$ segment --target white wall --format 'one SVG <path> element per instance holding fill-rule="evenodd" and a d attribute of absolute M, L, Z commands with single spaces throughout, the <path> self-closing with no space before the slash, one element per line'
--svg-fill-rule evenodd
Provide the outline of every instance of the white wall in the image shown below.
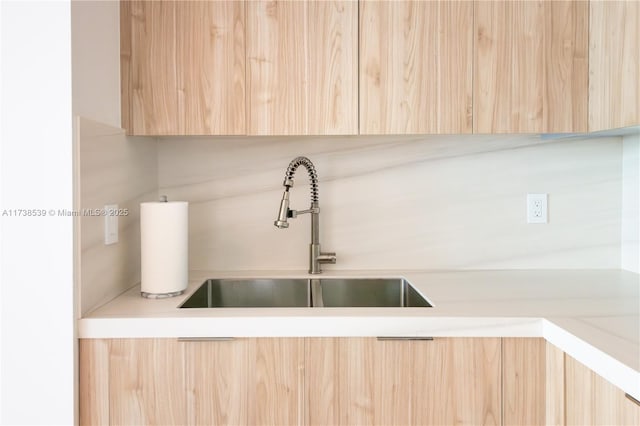
<path fill-rule="evenodd" d="M 621 258 L 622 268 L 633 272 L 640 273 L 640 134 L 624 135 L 623 142 L 623 160 L 622 207 L 622 229 L 621 227 L 622 241 Z"/>
<path fill-rule="evenodd" d="M 80 156 L 81 152 L 80 129 L 80 117 L 94 121 L 98 128 L 108 126 L 109 130 L 101 131 L 106 135 L 122 136 L 114 139 L 121 143 L 119 147 L 127 144 L 127 139 L 119 129 L 121 124 L 120 81 L 120 26 L 118 1 L 71 1 L 72 47 L 72 63 L 73 87 L 72 96 L 73 114 L 77 124 L 74 129 L 75 150 L 74 154 L 75 172 L 79 183 L 81 172 Z M 82 246 L 80 227 L 80 218 L 76 218 L 76 271 L 77 291 L 80 287 L 83 274 L 80 261 Z M 76 293 L 78 317 L 86 310 L 81 308 L 82 301 L 80 295 Z M 75 206 L 78 210 L 81 206 L 81 195 L 78 187 L 75 194 Z M 107 159 L 113 157 L 106 156 L 103 169 L 98 166 L 103 171 L 112 166 L 106 163 Z M 112 265 L 113 269 L 120 270 L 124 265 Z M 108 289 L 95 289 L 96 293 L 103 291 L 108 292 Z M 115 149 L 123 156 L 126 150 Z M 113 199 L 112 204 L 123 200 Z"/>
<path fill-rule="evenodd" d="M 72 424 L 74 419 L 74 346 L 72 220 L 67 217 L 57 217 L 48 213 L 46 217 L 1 217 L 0 294 L 1 319 L 0 402 L 0 423 L 9 425 L 28 424 Z M 1 184 L 0 209 L 70 209 L 72 205 L 72 132 L 70 2 L 4 2 L 0 2 L 2 59 L 1 72 Z"/>
<path fill-rule="evenodd" d="M 77 115 L 116 127 L 121 126 L 120 79 L 119 1 L 71 1 L 73 94 L 73 114 Z"/>
<path fill-rule="evenodd" d="M 289 228 L 281 231 L 273 226 L 283 189 L 282 183 L 287 165 L 297 155 L 308 155 L 317 167 L 320 181 L 321 239 L 324 251 L 337 251 L 338 263 L 325 269 L 469 269 L 620 268 L 622 142 L 620 137 L 582 138 L 544 140 L 532 135 L 453 135 L 361 137 L 163 138 L 158 143 L 160 193 L 172 199 L 190 201 L 190 265 L 192 269 L 231 270 L 304 270 L 308 265 L 309 215 L 292 220 Z M 538 225 L 526 224 L 526 193 L 549 193 L 549 224 Z M 291 208 L 306 209 L 309 205 L 309 190 L 305 170 L 299 171 L 291 197 Z"/>
<path fill-rule="evenodd" d="M 140 260 L 140 202 L 158 200 L 157 187 L 157 142 L 155 138 L 139 137 L 127 137 L 122 129 L 82 118 L 79 123 L 77 170 L 76 180 L 80 183 L 76 199 L 77 209 L 99 209 L 108 204 L 117 204 L 120 209 L 127 209 L 128 213 L 118 218 L 119 239 L 116 244 L 104 245 L 104 218 L 99 216 L 88 216 L 78 217 L 76 257 L 78 293 L 77 314 L 82 316 L 140 282 L 141 267 Z"/>

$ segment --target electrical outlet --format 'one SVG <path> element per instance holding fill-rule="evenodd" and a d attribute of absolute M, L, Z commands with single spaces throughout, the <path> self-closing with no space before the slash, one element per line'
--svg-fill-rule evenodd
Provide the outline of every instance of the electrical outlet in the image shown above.
<path fill-rule="evenodd" d="M 113 204 L 111 205 L 105 205 L 103 210 L 104 218 L 104 244 L 107 245 L 113 244 L 118 242 L 118 216 L 116 213 L 118 210 L 118 204 Z"/>
<path fill-rule="evenodd" d="M 527 194 L 527 223 L 547 223 L 548 210 L 547 203 L 547 194 Z"/>

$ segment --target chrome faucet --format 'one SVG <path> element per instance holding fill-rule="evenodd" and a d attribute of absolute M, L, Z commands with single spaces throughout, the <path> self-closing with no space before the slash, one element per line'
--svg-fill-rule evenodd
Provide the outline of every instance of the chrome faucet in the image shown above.
<path fill-rule="evenodd" d="M 316 171 L 312 161 L 305 157 L 301 156 L 292 160 L 287 169 L 283 185 L 285 189 L 281 202 L 278 217 L 274 224 L 277 227 L 281 229 L 289 227 L 288 218 L 296 218 L 299 214 L 311 213 L 311 230 L 310 259 L 309 274 L 318 274 L 322 272 L 320 265 L 325 263 L 336 264 L 336 253 L 325 253 L 321 252 L 319 240 L 319 215 L 320 211 L 318 199 L 318 180 Z M 302 165 L 306 168 L 310 178 L 311 196 L 311 204 L 308 210 L 297 211 L 289 208 L 289 192 L 294 183 L 293 178 L 297 168 Z"/>

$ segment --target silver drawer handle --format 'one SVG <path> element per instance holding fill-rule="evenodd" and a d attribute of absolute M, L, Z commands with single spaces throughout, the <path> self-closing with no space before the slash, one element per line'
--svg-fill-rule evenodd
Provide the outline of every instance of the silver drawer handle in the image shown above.
<path fill-rule="evenodd" d="M 632 402 L 639 406 L 640 406 L 640 401 L 629 394 L 627 393 L 625 393 L 625 397 L 628 399 Z"/>
<path fill-rule="evenodd" d="M 434 339 L 435 338 L 431 337 L 409 336 L 381 336 L 377 337 L 378 342 L 379 341 L 433 341 Z"/>
<path fill-rule="evenodd" d="M 218 341 L 232 341 L 236 339 L 233 337 L 179 337 L 178 340 L 180 342 L 197 342 Z"/>

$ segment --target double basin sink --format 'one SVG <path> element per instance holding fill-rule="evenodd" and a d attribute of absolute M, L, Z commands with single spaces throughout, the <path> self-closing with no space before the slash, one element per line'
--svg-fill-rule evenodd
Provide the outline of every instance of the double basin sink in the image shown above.
<path fill-rule="evenodd" d="M 334 278 L 300 279 L 296 278 L 266 279 L 207 279 L 179 308 L 233 308 L 324 307 L 432 307 L 427 299 L 406 280 L 402 278 Z"/>

